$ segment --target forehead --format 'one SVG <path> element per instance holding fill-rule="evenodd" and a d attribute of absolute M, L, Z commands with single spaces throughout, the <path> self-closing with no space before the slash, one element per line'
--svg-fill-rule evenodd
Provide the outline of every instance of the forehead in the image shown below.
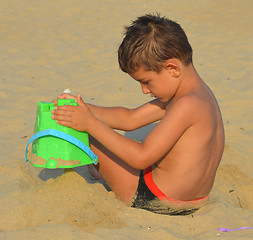
<path fill-rule="evenodd" d="M 155 75 L 157 73 L 153 71 L 147 71 L 143 69 L 145 68 L 138 68 L 136 71 L 130 74 L 129 75 L 133 78 L 138 81 L 141 81 L 151 77 Z"/>

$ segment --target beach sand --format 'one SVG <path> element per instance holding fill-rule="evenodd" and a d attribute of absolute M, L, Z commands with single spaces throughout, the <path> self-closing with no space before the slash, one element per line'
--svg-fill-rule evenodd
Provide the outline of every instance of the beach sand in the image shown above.
<path fill-rule="evenodd" d="M 253 229 L 219 233 L 218 228 L 226 228 L 253 227 L 253 144 L 253 69 L 253 33 L 252 22 L 253 2 L 249 0 L 242 1 L 232 0 L 190 0 L 172 1 L 150 0 L 130 1 L 115 0 L 107 1 L 61 0 L 45 1 L 14 0 L 10 1 L 0 0 L 0 69 L 0 98 L 1 104 L 0 121 L 1 125 L 0 132 L 0 239 L 59 239 L 63 240 L 76 239 L 202 239 L 252 239 Z M 66 173 L 61 170 L 50 170 L 34 167 L 24 161 L 24 152 L 28 140 L 33 134 L 37 101 L 50 101 L 69 87 L 73 94 L 81 93 L 85 101 L 98 105 L 135 107 L 151 99 L 142 94 L 137 83 L 119 70 L 117 59 L 117 50 L 122 38 L 123 26 L 128 24 L 139 15 L 158 12 L 180 23 L 186 32 L 194 51 L 194 64 L 200 75 L 214 92 L 220 105 L 224 121 L 226 136 L 226 144 L 224 153 L 210 198 L 209 204 L 195 214 L 188 216 L 164 216 L 128 207 L 118 200 L 112 192 L 108 192 L 101 182 L 95 182 L 89 176 L 85 166 Z M 140 130 L 124 134 L 128 137 L 142 141 L 152 126 Z"/>

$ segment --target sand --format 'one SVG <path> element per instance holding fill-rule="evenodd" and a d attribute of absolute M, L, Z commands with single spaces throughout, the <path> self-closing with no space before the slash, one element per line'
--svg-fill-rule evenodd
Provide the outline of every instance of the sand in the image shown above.
<path fill-rule="evenodd" d="M 63 240 L 76 239 L 191 239 L 252 239 L 253 233 L 252 229 L 220 233 L 217 228 L 235 228 L 249 226 L 253 227 L 253 145 L 253 87 L 252 83 L 253 77 L 253 33 L 252 22 L 253 2 L 249 0 L 242 1 L 230 0 L 183 0 L 179 1 L 167 0 L 151 0 L 130 1 L 115 0 L 107 1 L 61 0 L 45 1 L 14 0 L 10 1 L 0 0 L 0 69 L 0 99 L 1 103 L 0 122 L 0 154 L 0 239 L 59 239 Z M 160 12 L 181 24 L 188 35 L 194 51 L 194 64 L 201 76 L 214 92 L 220 105 L 225 125 L 226 137 L 225 151 L 217 175 L 208 205 L 193 215 L 177 217 L 158 215 L 143 210 L 131 209 L 119 201 L 112 192 L 108 192 L 101 182 L 95 182 L 89 177 L 86 167 L 80 167 L 72 172 L 63 173 L 63 170 L 50 170 L 34 167 L 24 161 L 24 152 L 28 139 L 32 136 L 37 101 L 50 101 L 69 87 L 73 94 L 81 93 L 86 102 L 106 106 L 122 105 L 128 107 L 135 107 L 151 99 L 142 94 L 137 83 L 119 70 L 117 59 L 117 49 L 122 37 L 123 27 L 138 16 L 149 12 Z M 137 131 L 123 134 L 137 140 L 142 140 L 152 126 Z"/>

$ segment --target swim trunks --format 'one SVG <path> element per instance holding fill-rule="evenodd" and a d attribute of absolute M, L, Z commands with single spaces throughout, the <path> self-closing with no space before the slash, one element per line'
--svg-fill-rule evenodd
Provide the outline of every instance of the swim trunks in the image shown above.
<path fill-rule="evenodd" d="M 139 180 L 139 184 L 135 195 L 131 203 L 131 207 L 144 209 L 152 212 L 160 214 L 175 215 L 187 215 L 191 214 L 195 212 L 207 203 L 208 196 L 199 199 L 188 201 L 182 201 L 169 198 L 159 189 L 153 181 L 152 176 L 152 171 L 151 166 L 144 171 L 142 171 Z"/>

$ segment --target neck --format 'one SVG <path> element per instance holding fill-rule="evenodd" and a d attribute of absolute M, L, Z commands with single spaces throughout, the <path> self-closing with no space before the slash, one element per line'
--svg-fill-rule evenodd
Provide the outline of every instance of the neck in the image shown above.
<path fill-rule="evenodd" d="M 193 64 L 189 64 L 188 66 L 182 66 L 181 72 L 180 79 L 179 78 L 180 83 L 176 92 L 174 99 L 176 99 L 181 96 L 187 93 L 192 92 L 192 90 L 196 88 L 200 81 L 202 82 L 202 80 L 198 74 Z"/>

